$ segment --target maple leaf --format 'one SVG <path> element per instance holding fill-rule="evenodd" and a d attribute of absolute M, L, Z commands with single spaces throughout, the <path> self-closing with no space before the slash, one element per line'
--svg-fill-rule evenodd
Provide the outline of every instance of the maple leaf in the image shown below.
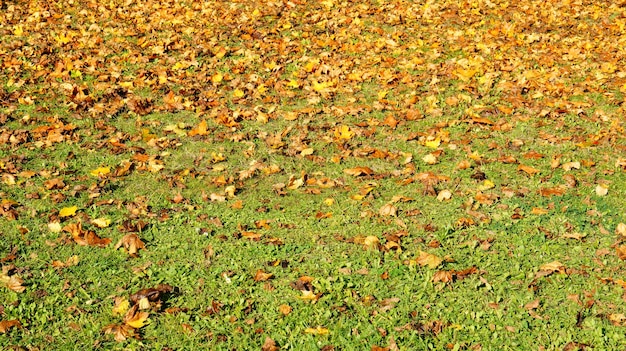
<path fill-rule="evenodd" d="M 341 140 L 348 140 L 352 138 L 355 134 L 350 127 L 349 127 L 345 125 L 340 125 L 342 126 L 337 127 L 334 132 L 335 137 Z"/>

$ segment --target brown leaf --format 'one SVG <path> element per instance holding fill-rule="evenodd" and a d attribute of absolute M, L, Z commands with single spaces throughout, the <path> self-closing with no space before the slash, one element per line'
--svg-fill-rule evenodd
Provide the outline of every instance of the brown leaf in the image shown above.
<path fill-rule="evenodd" d="M 438 271 L 434 274 L 432 279 L 433 283 L 441 282 L 446 283 L 451 282 L 453 279 L 454 275 L 453 271 Z"/>
<path fill-rule="evenodd" d="M 397 216 L 397 209 L 393 204 L 389 203 L 388 203 L 384 205 L 379 209 L 379 215 L 383 216 L 384 217 L 389 216 L 393 216 L 393 217 Z"/>
<path fill-rule="evenodd" d="M 260 269 L 258 269 L 254 277 L 254 281 L 256 282 L 269 280 L 270 279 L 274 277 L 274 275 L 270 273 L 267 273 Z"/>
<path fill-rule="evenodd" d="M 141 240 L 138 235 L 132 233 L 126 235 L 120 239 L 114 248 L 116 250 L 123 246 L 128 252 L 131 257 L 137 257 L 137 254 L 140 249 L 145 249 L 145 244 Z"/>
<path fill-rule="evenodd" d="M 17 328 L 21 328 L 21 323 L 16 319 L 12 319 L 14 320 L 4 320 L 0 321 L 0 333 L 4 334 L 5 333 L 11 329 L 15 327 Z"/>
<path fill-rule="evenodd" d="M 142 289 L 138 291 L 130 296 L 130 300 L 133 304 L 137 305 L 142 299 L 146 299 L 151 302 L 159 302 L 162 295 L 165 294 L 170 293 L 174 291 L 174 287 L 167 284 L 161 284 L 153 288 Z"/>
<path fill-rule="evenodd" d="M 280 349 L 276 344 L 274 340 L 267 336 L 261 348 L 262 351 L 277 351 Z"/>
<path fill-rule="evenodd" d="M 521 164 L 519 164 L 518 167 L 518 171 L 522 171 L 526 173 L 531 176 L 532 176 L 540 172 L 539 170 L 532 167 Z"/>
<path fill-rule="evenodd" d="M 127 338 L 135 336 L 135 329 L 128 325 L 124 324 L 111 324 L 106 326 L 103 330 L 105 334 L 113 334 L 115 341 L 121 342 L 126 340 Z"/>

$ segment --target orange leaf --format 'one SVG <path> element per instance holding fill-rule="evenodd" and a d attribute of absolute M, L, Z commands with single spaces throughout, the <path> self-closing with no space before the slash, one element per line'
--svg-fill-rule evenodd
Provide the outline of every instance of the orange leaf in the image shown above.
<path fill-rule="evenodd" d="M 188 133 L 189 136 L 197 136 L 195 135 L 203 136 L 208 134 L 208 131 L 207 122 L 204 118 L 201 122 Z"/>
<path fill-rule="evenodd" d="M 20 328 L 22 326 L 20 322 L 16 319 L 12 320 L 6 320 L 0 321 L 0 333 L 4 334 L 5 333 L 9 330 L 14 327 Z"/>
<path fill-rule="evenodd" d="M 269 279 L 273 278 L 274 275 L 270 273 L 267 273 L 260 269 L 258 269 L 254 277 L 254 281 L 256 282 L 269 280 Z"/>
<path fill-rule="evenodd" d="M 526 173 L 531 176 L 540 172 L 539 170 L 532 167 L 521 164 L 519 165 L 518 166 L 518 171 L 522 171 Z"/>
<path fill-rule="evenodd" d="M 374 172 L 371 168 L 367 167 L 354 167 L 356 168 L 344 169 L 344 173 L 349 174 L 347 175 L 357 176 L 368 175 L 366 176 L 372 175 L 375 173 Z"/>

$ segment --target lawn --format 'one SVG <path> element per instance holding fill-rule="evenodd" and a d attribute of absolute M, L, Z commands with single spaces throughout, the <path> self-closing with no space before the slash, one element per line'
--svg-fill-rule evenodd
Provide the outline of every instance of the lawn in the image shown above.
<path fill-rule="evenodd" d="M 387 350 L 613 350 L 626 348 L 626 135 L 626 6 L 583 0 L 513 2 L 481 0 L 459 1 L 151 1 L 0 1 L 0 348 L 18 350 Z"/>

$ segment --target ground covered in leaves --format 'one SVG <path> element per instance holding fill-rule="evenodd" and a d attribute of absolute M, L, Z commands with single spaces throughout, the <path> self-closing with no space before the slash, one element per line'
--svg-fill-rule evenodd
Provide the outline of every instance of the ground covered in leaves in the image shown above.
<path fill-rule="evenodd" d="M 626 3 L 579 0 L 553 1 L 308 1 L 18 1 L 0 1 L 0 345 L 4 349 L 251 349 L 346 350 L 617 349 L 626 346 L 626 242 L 624 199 L 626 195 L 626 142 L 624 135 L 626 79 Z"/>

